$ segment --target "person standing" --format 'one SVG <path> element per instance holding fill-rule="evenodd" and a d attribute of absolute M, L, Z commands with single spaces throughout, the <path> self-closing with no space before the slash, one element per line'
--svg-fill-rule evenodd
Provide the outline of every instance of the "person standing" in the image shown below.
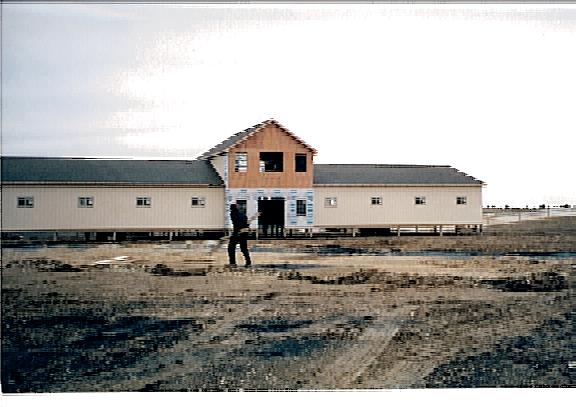
<path fill-rule="evenodd" d="M 245 260 L 245 267 L 251 267 L 251 260 L 247 245 L 248 231 L 248 221 L 247 217 L 244 213 L 240 212 L 236 204 L 230 204 L 230 214 L 233 227 L 233 232 L 228 245 L 229 264 L 232 266 L 236 266 L 236 258 L 235 253 L 237 244 L 239 244 L 240 248 Z"/>

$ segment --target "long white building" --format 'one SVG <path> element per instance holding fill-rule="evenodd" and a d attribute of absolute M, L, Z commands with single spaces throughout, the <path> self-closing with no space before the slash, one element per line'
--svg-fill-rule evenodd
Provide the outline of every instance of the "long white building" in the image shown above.
<path fill-rule="evenodd" d="M 230 137 L 194 160 L 111 160 L 105 159 L 2 157 L 2 232 L 95 232 L 115 235 L 134 232 L 165 233 L 175 236 L 193 231 L 223 230 L 230 227 L 228 208 L 230 203 L 235 202 L 254 219 L 250 225 L 255 231 L 288 233 L 292 230 L 347 229 L 353 231 L 376 229 L 388 229 L 398 232 L 404 229 L 432 228 L 439 233 L 459 227 L 480 230 L 482 223 L 482 182 L 449 166 L 360 164 L 313 164 L 316 150 L 274 120 L 267 120 Z"/>

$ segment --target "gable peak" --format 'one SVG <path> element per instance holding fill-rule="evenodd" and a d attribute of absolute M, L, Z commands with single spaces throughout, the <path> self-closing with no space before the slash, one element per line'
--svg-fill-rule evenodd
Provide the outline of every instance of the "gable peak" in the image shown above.
<path fill-rule="evenodd" d="M 275 119 L 274 118 L 270 118 L 244 130 L 239 132 L 228 138 L 198 157 L 200 159 L 209 159 L 215 156 L 226 153 L 240 143 L 261 131 L 268 126 L 272 125 L 276 126 L 299 143 L 311 151 L 314 155 L 318 152 Z"/>

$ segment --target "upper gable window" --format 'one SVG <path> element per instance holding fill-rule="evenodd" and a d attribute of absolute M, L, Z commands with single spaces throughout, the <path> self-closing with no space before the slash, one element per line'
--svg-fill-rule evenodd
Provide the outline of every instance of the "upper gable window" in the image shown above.
<path fill-rule="evenodd" d="M 247 172 L 247 168 L 248 164 L 247 159 L 247 153 L 245 152 L 238 152 L 236 153 L 235 154 L 235 162 L 234 171 L 237 172 Z"/>
<path fill-rule="evenodd" d="M 418 196 L 416 197 L 415 198 L 415 204 L 418 205 L 426 205 L 426 197 L 422 196 Z"/>
<path fill-rule="evenodd" d="M 466 205 L 467 203 L 467 197 L 465 196 L 460 196 L 456 197 L 456 204 L 459 205 Z"/>
<path fill-rule="evenodd" d="M 260 152 L 260 172 L 283 172 L 283 152 Z"/>
<path fill-rule="evenodd" d="M 298 172 L 306 172 L 307 170 L 307 155 L 305 154 L 295 154 L 295 171 Z"/>

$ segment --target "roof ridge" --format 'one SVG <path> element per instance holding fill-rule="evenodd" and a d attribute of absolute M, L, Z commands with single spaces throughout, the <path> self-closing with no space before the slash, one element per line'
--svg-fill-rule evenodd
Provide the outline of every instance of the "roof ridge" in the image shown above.
<path fill-rule="evenodd" d="M 262 130 L 266 126 L 271 124 L 277 126 L 294 139 L 308 148 L 315 154 L 318 152 L 315 149 L 301 139 L 274 118 L 270 118 L 255 125 L 232 135 L 197 157 L 197 159 L 204 160 L 224 152 L 227 151 L 254 134 Z"/>

